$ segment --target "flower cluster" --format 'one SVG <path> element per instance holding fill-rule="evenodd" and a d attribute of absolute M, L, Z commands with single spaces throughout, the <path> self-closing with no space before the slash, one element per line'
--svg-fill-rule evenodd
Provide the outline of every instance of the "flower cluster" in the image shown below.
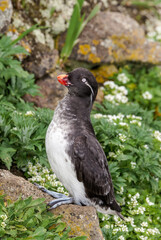
<path fill-rule="evenodd" d="M 151 21 L 146 21 L 147 35 L 147 37 L 151 40 L 156 41 L 160 41 L 161 39 L 161 22 L 160 20 L 156 20 L 156 18 L 151 18 Z"/>
<path fill-rule="evenodd" d="M 159 131 L 154 131 L 154 135 L 155 139 L 157 139 L 160 143 L 161 141 L 161 132 Z"/>
<path fill-rule="evenodd" d="M 130 80 L 126 75 L 125 73 L 122 73 L 118 74 L 117 78 L 119 82 L 123 83 L 124 84 L 128 83 Z"/>
<path fill-rule="evenodd" d="M 141 126 L 142 117 L 133 115 L 125 115 L 121 113 L 120 113 L 117 115 L 107 115 L 99 113 L 97 113 L 92 116 L 96 119 L 101 119 L 101 118 L 105 119 L 109 122 L 114 124 L 115 125 L 119 125 L 121 127 L 129 127 L 130 124 L 134 124 L 140 126 Z M 124 137 L 124 141 L 126 138 L 127 137 Z"/>
<path fill-rule="evenodd" d="M 106 88 L 105 93 L 107 89 L 108 94 L 106 96 L 105 94 L 105 99 L 110 102 L 116 105 L 119 105 L 121 103 L 126 103 L 128 102 L 128 98 L 125 96 L 128 94 L 128 90 L 123 86 L 119 86 L 112 81 L 106 81 L 104 84 L 105 90 Z"/>
<path fill-rule="evenodd" d="M 54 190 L 58 192 L 62 193 L 66 195 L 68 195 L 68 193 L 67 191 L 59 180 L 57 179 L 55 174 L 50 170 L 46 167 L 43 167 L 41 164 L 37 163 L 34 166 L 30 161 L 28 164 L 28 172 L 27 172 L 29 176 L 30 176 L 29 181 L 37 183 L 44 187 L 48 189 Z"/>
<path fill-rule="evenodd" d="M 142 95 L 144 99 L 151 100 L 153 96 L 152 95 L 150 92 L 147 91 L 142 94 Z"/>
<path fill-rule="evenodd" d="M 0 220 L 2 220 L 1 225 L 2 228 L 5 228 L 6 226 L 6 222 L 7 218 L 8 218 L 6 214 L 1 214 L 0 216 Z"/>
<path fill-rule="evenodd" d="M 125 205 L 126 207 L 126 214 L 132 212 L 132 215 L 127 217 L 123 216 L 125 217 L 125 221 L 123 221 L 117 216 L 110 217 L 106 215 L 102 215 L 101 218 L 104 224 L 104 228 L 109 230 L 111 229 L 113 235 L 117 236 L 117 239 L 128 239 L 128 237 L 130 237 L 134 236 L 134 239 L 136 239 L 136 234 L 141 239 L 154 239 L 150 237 L 155 236 L 157 240 L 160 234 L 160 230 L 156 227 L 152 227 L 151 223 L 152 221 L 145 214 L 146 210 L 147 211 L 146 207 L 142 206 L 140 198 L 140 194 L 136 191 L 135 195 L 130 194 L 130 193 L 126 195 Z M 136 209 L 140 210 L 136 213 L 134 213 Z M 142 215 L 144 215 L 144 221 L 142 221 Z M 136 217 L 136 214 L 139 215 L 139 218 Z"/>

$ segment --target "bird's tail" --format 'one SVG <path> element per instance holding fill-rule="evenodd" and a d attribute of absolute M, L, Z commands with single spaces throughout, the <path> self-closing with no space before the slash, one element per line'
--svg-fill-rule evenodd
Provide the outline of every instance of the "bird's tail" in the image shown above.
<path fill-rule="evenodd" d="M 116 213 L 121 219 L 125 221 L 125 220 L 121 213 L 116 211 Z"/>

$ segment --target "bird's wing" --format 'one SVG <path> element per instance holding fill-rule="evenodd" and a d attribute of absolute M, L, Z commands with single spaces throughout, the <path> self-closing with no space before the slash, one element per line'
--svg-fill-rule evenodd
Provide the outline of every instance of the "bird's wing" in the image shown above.
<path fill-rule="evenodd" d="M 95 137 L 90 135 L 89 137 L 85 136 L 86 135 L 82 135 L 77 137 L 76 138 L 73 145 L 73 152 L 72 159 L 74 163 L 76 170 L 78 180 L 83 182 L 86 190 L 92 194 L 92 195 L 103 196 L 107 196 L 106 201 L 110 203 L 114 200 L 114 198 L 113 187 L 111 177 L 108 169 L 107 160 L 102 148 L 99 143 Z"/>

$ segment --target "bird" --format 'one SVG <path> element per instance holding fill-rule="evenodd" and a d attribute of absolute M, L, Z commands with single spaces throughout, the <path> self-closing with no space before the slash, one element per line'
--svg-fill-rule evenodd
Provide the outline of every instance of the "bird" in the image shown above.
<path fill-rule="evenodd" d="M 48 193 L 56 199 L 47 204 L 52 208 L 49 209 L 55 208 L 63 204 L 70 204 L 72 203 L 83 206 L 91 206 L 95 207 L 97 211 L 106 214 L 118 215 L 122 219 L 124 219 L 121 213 L 121 208 L 117 202 L 114 195 L 114 189 L 111 176 L 109 170 L 106 156 L 100 144 L 97 139 L 91 122 L 90 115 L 94 101 L 95 101 L 98 90 L 98 84 L 93 74 L 88 69 L 82 68 L 77 68 L 66 74 L 57 75 L 58 82 L 68 88 L 68 92 L 66 95 L 58 104 L 54 112 L 53 118 L 47 130 L 45 142 L 47 156 L 51 167 L 53 171 L 71 195 L 69 197 L 63 194 L 50 191 L 38 185 L 41 190 Z"/>

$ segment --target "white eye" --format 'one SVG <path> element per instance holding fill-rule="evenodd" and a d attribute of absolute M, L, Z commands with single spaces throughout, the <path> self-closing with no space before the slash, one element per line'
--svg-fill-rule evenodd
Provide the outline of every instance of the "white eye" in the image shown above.
<path fill-rule="evenodd" d="M 84 79 L 83 77 L 82 82 L 84 82 L 85 84 L 86 80 L 85 77 Z"/>

